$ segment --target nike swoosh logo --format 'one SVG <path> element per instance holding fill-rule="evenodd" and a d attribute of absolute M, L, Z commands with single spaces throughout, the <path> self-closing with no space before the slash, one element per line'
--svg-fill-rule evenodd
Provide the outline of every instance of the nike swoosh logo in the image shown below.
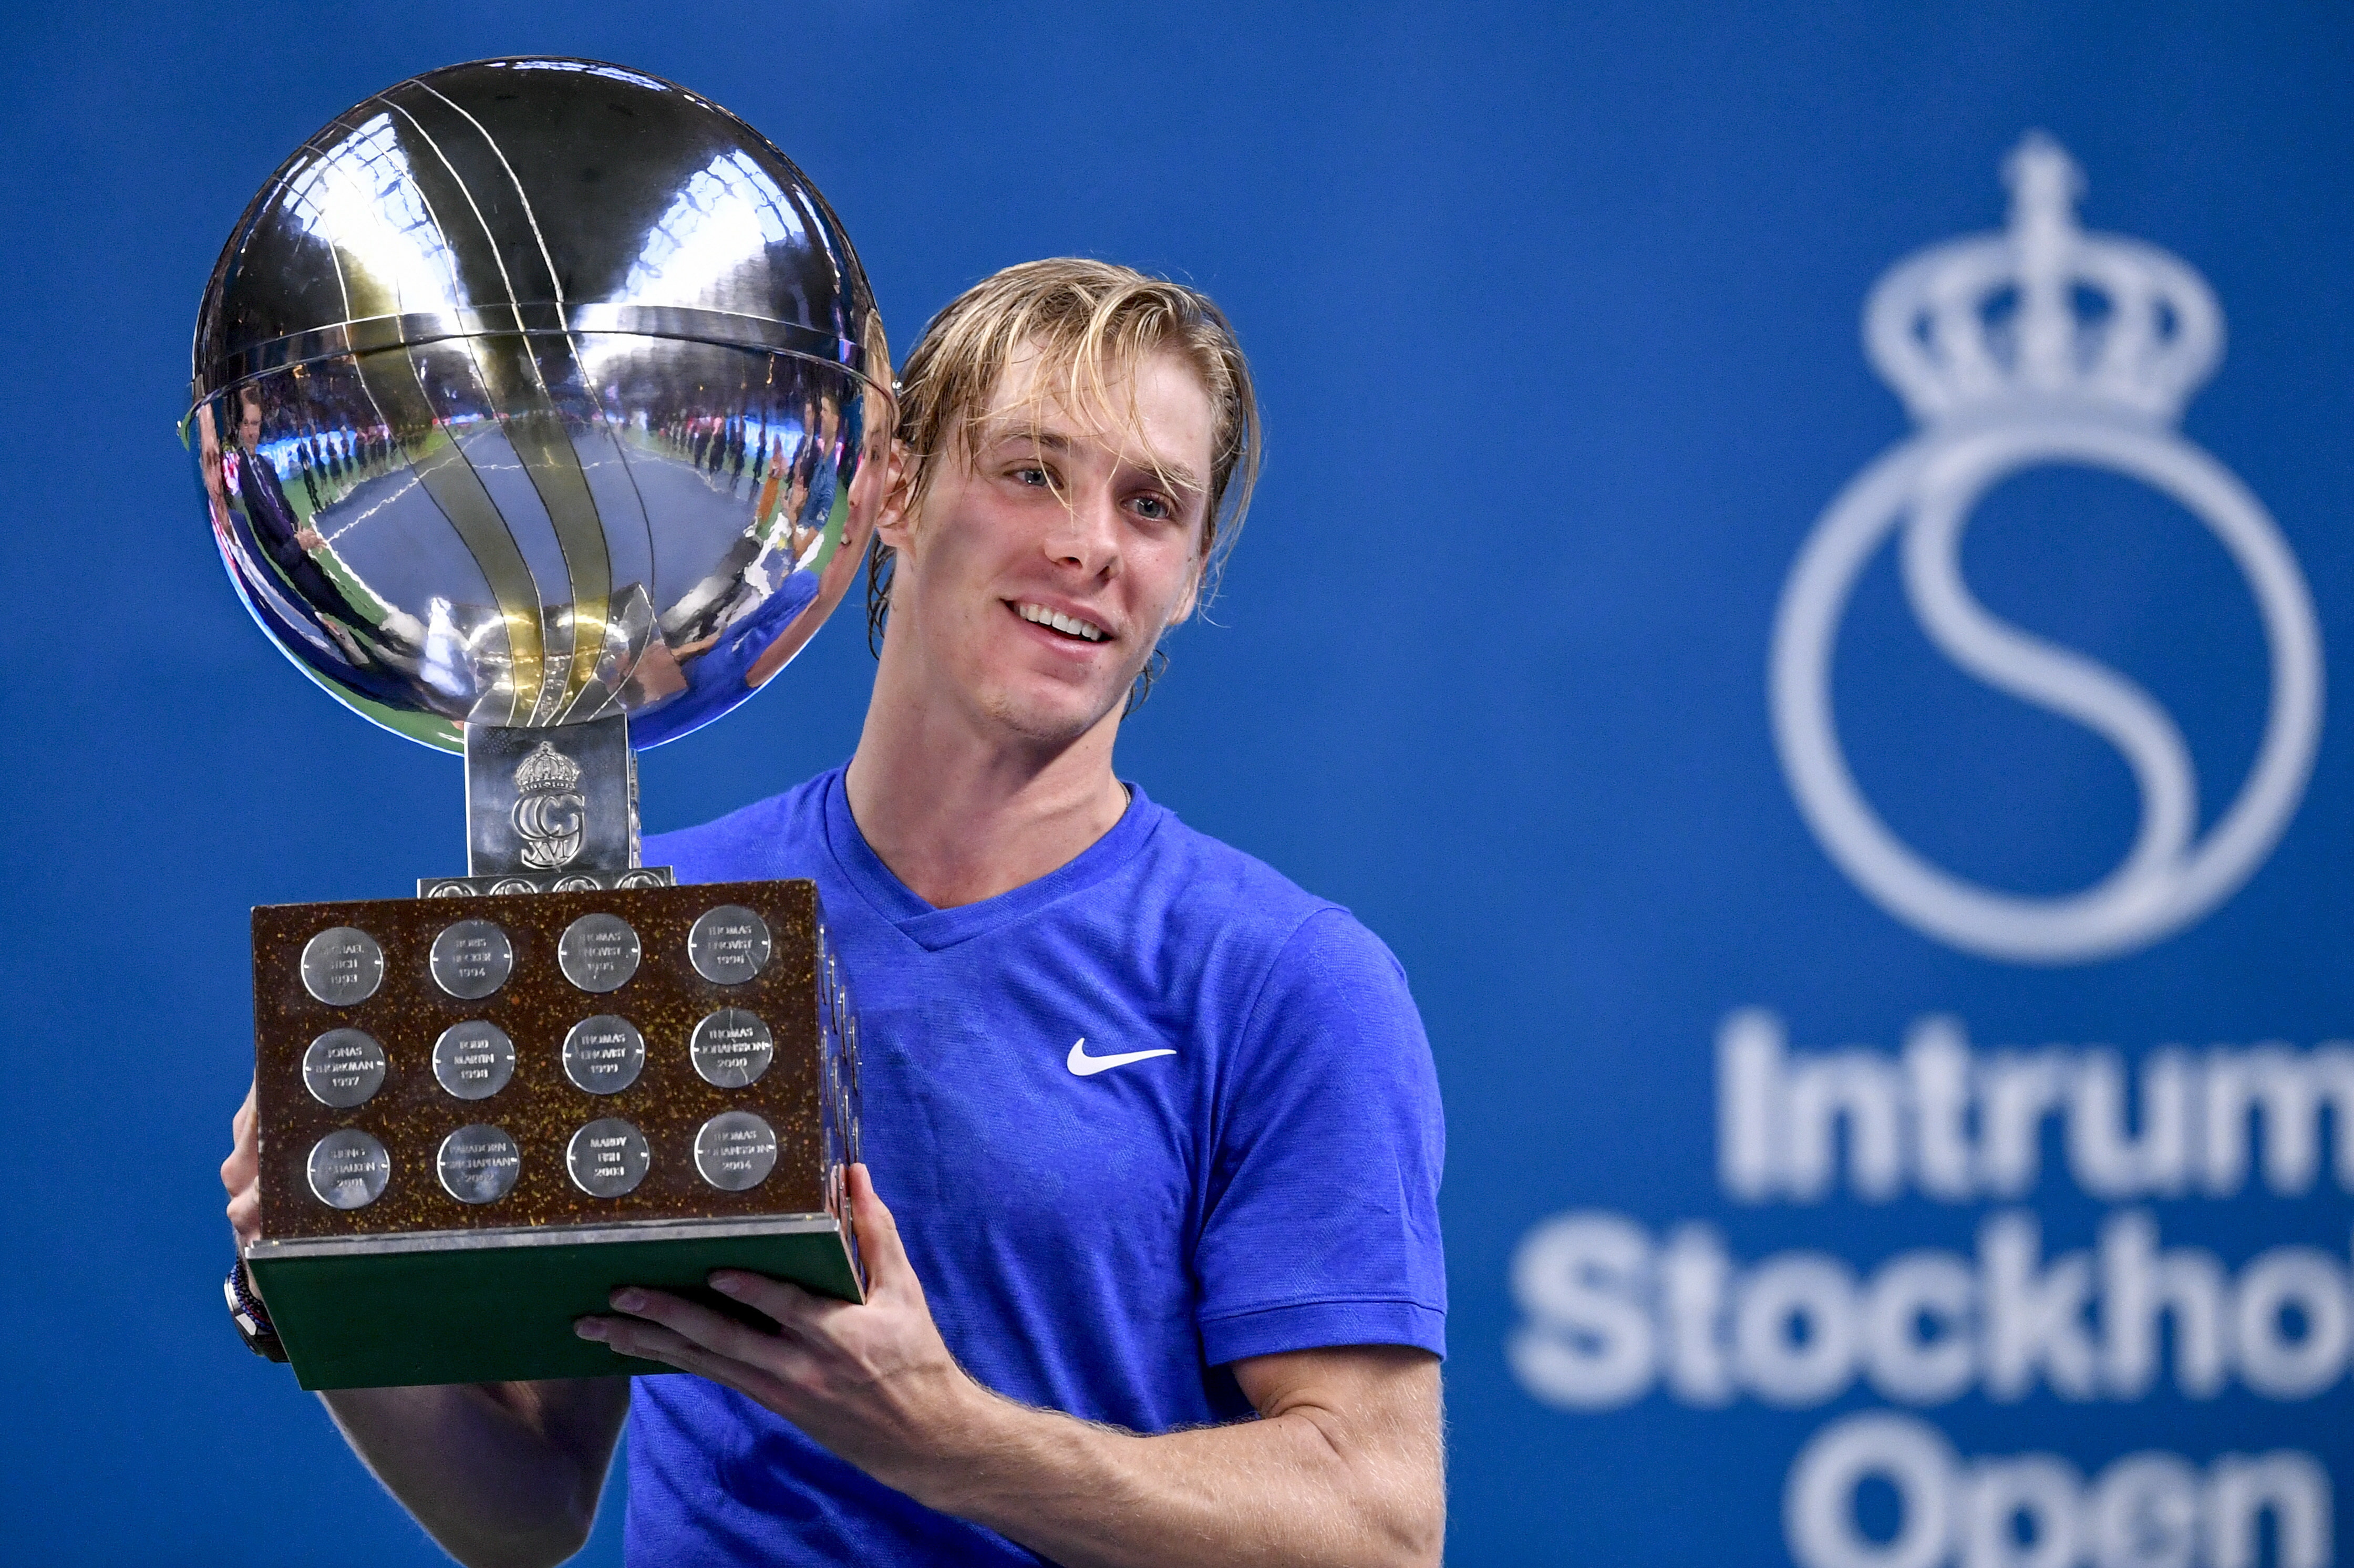
<path fill-rule="evenodd" d="M 1066 1060 L 1068 1070 L 1076 1076 L 1090 1076 L 1121 1065 L 1150 1058 L 1175 1054 L 1173 1048 L 1161 1048 L 1103 1055 L 1090 1055 L 1086 1053 L 1083 1036 L 1071 1048 Z"/>

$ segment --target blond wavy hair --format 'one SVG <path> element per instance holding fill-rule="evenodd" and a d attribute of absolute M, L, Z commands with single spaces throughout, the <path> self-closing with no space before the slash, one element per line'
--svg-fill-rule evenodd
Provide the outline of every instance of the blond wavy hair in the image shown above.
<path fill-rule="evenodd" d="M 1249 368 L 1233 328 L 1216 305 L 1198 291 L 1119 265 L 1063 257 L 1009 267 L 966 291 L 931 320 L 899 373 L 896 438 L 911 461 L 904 506 L 911 517 L 918 510 L 944 456 L 969 457 L 1008 363 L 1025 352 L 1039 356 L 1034 386 L 1073 408 L 1109 413 L 1122 403 L 1109 390 L 1153 354 L 1173 350 L 1193 369 L 1213 405 L 1213 456 L 1204 533 L 1201 604 L 1206 605 L 1246 517 L 1262 455 L 1259 414 Z M 869 564 L 867 606 L 870 645 L 877 649 L 889 608 L 894 551 L 878 541 Z M 1132 709 L 1161 662 L 1157 652 L 1129 703 Z"/>

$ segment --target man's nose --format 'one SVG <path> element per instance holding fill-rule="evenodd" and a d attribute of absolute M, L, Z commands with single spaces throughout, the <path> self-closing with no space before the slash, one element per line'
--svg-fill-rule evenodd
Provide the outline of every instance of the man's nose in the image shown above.
<path fill-rule="evenodd" d="M 1120 519 L 1116 501 L 1108 487 L 1083 489 L 1071 494 L 1064 520 L 1049 541 L 1050 553 L 1058 562 L 1076 567 L 1090 576 L 1116 571 L 1119 557 Z"/>

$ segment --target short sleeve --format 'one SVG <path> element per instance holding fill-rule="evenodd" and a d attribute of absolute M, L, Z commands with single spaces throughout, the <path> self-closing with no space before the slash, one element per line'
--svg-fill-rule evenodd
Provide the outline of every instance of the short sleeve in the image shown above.
<path fill-rule="evenodd" d="M 1195 1265 L 1202 1293 L 1198 1321 L 1207 1364 L 1220 1366 L 1248 1356 L 1344 1345 L 1396 1343 L 1445 1354 L 1446 1284 L 1437 1197 L 1444 1161 L 1444 1125 L 1429 1046 L 1400 964 L 1376 938 L 1339 908 L 1310 915 L 1279 949 L 1244 1021 L 1221 1097 L 1211 1182 Z"/>

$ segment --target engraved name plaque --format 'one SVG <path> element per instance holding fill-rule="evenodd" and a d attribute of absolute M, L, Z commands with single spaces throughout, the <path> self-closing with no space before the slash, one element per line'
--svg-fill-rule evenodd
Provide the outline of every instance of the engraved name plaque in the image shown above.
<path fill-rule="evenodd" d="M 566 979 L 582 991 L 597 993 L 610 992 L 630 982 L 641 963 L 641 947 L 637 932 L 621 917 L 601 911 L 582 916 L 567 927 L 557 943 L 558 964 Z"/>
<path fill-rule="evenodd" d="M 696 1023 L 690 1044 L 691 1059 L 697 1074 L 706 1082 L 720 1088 L 741 1088 L 755 1083 L 767 1071 L 773 1055 L 773 1035 L 758 1016 L 744 1009 L 730 1007 L 712 1012 Z"/>
<path fill-rule="evenodd" d="M 710 909 L 697 918 L 690 930 L 689 954 L 695 971 L 715 984 L 737 986 L 755 978 L 769 960 L 772 938 L 766 924 L 756 912 L 737 905 L 725 905 Z"/>
<path fill-rule="evenodd" d="M 390 1181 L 391 1160 L 384 1145 L 364 1130 L 345 1128 L 326 1135 L 311 1149 L 307 1163 L 308 1186 L 319 1202 L 340 1211 L 364 1208 L 381 1196 Z"/>
<path fill-rule="evenodd" d="M 651 1164 L 651 1147 L 639 1128 L 625 1119 L 607 1117 L 588 1123 L 574 1134 L 567 1148 L 567 1174 L 580 1190 L 597 1198 L 617 1198 L 631 1192 L 644 1178 Z"/>
<path fill-rule="evenodd" d="M 374 1037 L 358 1029 L 345 1027 L 327 1031 L 313 1040 L 304 1054 L 302 1069 L 304 1086 L 322 1105 L 341 1110 L 363 1105 L 377 1092 L 384 1081 L 387 1065 L 382 1049 Z"/>
<path fill-rule="evenodd" d="M 496 1126 L 476 1124 L 460 1128 L 442 1140 L 436 1156 L 437 1177 L 443 1190 L 461 1202 L 476 1205 L 493 1202 L 504 1197 L 514 1188 L 521 1168 L 521 1150 L 513 1137 Z"/>
<path fill-rule="evenodd" d="M 567 1032 L 561 1053 L 565 1075 L 580 1090 L 605 1096 L 627 1089 L 637 1081 L 645 1061 L 647 1046 L 639 1030 L 626 1019 L 613 1014 L 599 1014 L 577 1023 Z"/>
<path fill-rule="evenodd" d="M 758 1116 L 746 1111 L 728 1111 L 710 1118 L 698 1132 L 695 1145 L 695 1160 L 699 1175 L 712 1186 L 726 1192 L 748 1191 L 767 1179 L 778 1161 L 778 1140 L 773 1128 Z"/>
<path fill-rule="evenodd" d="M 496 991 L 507 980 L 513 968 L 513 949 L 508 937 L 498 926 L 487 920 L 469 919 L 455 923 L 437 935 L 429 950 L 429 966 L 436 984 L 450 996 L 464 1000 L 480 1000 Z"/>
<path fill-rule="evenodd" d="M 494 1024 L 480 1019 L 462 1021 L 445 1029 L 435 1041 L 431 1060 L 434 1077 L 443 1090 L 461 1100 L 486 1099 L 504 1088 L 513 1077 L 516 1057 L 512 1039 Z"/>
<path fill-rule="evenodd" d="M 350 927 L 334 927 L 315 935 L 302 948 L 300 967 L 302 984 L 312 998 L 332 1006 L 353 1006 L 370 999 L 380 986 L 384 972 L 384 957 L 378 943 L 366 931 Z"/>

